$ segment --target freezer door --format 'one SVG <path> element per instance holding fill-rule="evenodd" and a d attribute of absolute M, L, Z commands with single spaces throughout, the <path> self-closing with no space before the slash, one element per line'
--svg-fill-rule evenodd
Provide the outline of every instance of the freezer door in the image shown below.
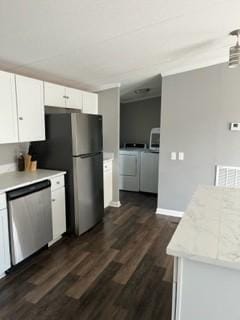
<path fill-rule="evenodd" d="M 72 135 L 73 143 L 72 141 L 73 151 L 73 156 L 77 156 L 87 154 L 97 153 L 102 151 L 102 116 L 98 115 L 91 115 L 79 113 L 71 113 L 72 123 Z"/>
<path fill-rule="evenodd" d="M 104 212 L 103 193 L 103 157 L 102 152 L 88 157 L 73 157 L 74 171 L 74 183 L 75 205 L 75 234 L 80 235 L 85 232 L 91 228 L 100 221 L 103 217 Z"/>

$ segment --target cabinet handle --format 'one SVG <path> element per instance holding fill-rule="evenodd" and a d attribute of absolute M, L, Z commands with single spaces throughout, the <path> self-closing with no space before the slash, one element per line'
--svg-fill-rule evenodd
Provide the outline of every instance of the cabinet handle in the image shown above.
<path fill-rule="evenodd" d="M 52 202 L 55 202 L 56 200 L 57 199 L 52 199 Z"/>
<path fill-rule="evenodd" d="M 19 117 L 19 120 L 23 120 L 23 117 Z"/>
<path fill-rule="evenodd" d="M 69 99 L 69 96 L 64 95 L 63 98 L 65 99 Z"/>
<path fill-rule="evenodd" d="M 57 181 L 56 184 L 60 184 L 60 181 Z"/>

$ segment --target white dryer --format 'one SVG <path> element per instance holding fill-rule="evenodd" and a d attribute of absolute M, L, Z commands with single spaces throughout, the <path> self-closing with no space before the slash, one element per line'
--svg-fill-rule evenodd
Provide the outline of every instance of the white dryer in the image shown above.
<path fill-rule="evenodd" d="M 151 151 L 147 150 L 143 152 L 141 152 L 141 158 L 140 179 L 140 191 L 145 192 L 154 193 L 158 194 L 158 185 L 159 165 L 159 153 L 153 152 L 149 152 Z"/>
<path fill-rule="evenodd" d="M 120 190 L 132 191 L 139 192 L 140 190 L 140 167 L 141 155 L 142 149 L 139 150 L 127 148 L 125 149 L 120 149 L 119 156 L 120 176 L 119 178 Z"/>

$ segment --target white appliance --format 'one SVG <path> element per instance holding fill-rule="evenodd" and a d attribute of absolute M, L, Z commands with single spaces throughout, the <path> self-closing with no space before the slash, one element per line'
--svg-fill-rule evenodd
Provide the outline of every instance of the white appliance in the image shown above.
<path fill-rule="evenodd" d="M 119 153 L 119 159 L 120 173 L 119 182 L 120 190 L 132 191 L 139 192 L 140 190 L 140 171 L 141 151 L 136 150 L 132 149 L 129 150 L 125 149 L 121 149 Z"/>
<path fill-rule="evenodd" d="M 159 153 L 147 151 L 143 151 L 142 153 L 141 151 L 141 156 L 140 177 L 140 191 L 145 192 L 154 193 L 158 194 L 158 181 L 159 161 Z"/>
<path fill-rule="evenodd" d="M 159 152 L 160 140 L 160 128 L 153 128 L 151 131 L 150 136 L 150 140 L 149 147 L 150 151 L 155 152 Z"/>

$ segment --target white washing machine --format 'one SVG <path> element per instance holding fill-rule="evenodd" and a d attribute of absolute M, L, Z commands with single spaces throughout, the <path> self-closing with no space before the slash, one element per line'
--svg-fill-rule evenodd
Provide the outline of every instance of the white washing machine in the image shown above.
<path fill-rule="evenodd" d="M 120 149 L 119 155 L 119 159 L 120 173 L 119 182 L 120 190 L 132 191 L 139 192 L 140 190 L 140 171 L 141 153 L 144 149 L 129 148 L 125 148 L 127 149 Z"/>

